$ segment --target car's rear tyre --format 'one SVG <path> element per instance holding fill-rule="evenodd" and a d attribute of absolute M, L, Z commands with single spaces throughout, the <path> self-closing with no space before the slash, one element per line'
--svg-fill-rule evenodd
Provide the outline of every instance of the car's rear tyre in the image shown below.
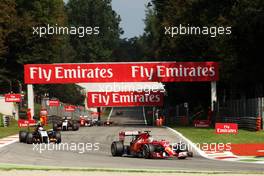
<path fill-rule="evenodd" d="M 61 143 L 61 133 L 60 132 L 56 132 L 55 134 L 56 142 L 57 144 Z"/>
<path fill-rule="evenodd" d="M 26 142 L 27 132 L 25 131 L 19 131 L 19 142 L 23 143 Z"/>
<path fill-rule="evenodd" d="M 122 142 L 118 141 L 114 141 L 111 145 L 111 152 L 112 156 L 122 156 L 124 152 L 124 146 Z"/>
<path fill-rule="evenodd" d="M 143 149 L 142 154 L 145 159 L 150 159 L 152 155 L 152 154 L 155 150 L 155 146 L 151 144 L 145 144 L 143 147 Z"/>
<path fill-rule="evenodd" d="M 29 132 L 27 133 L 26 142 L 28 144 L 32 144 L 33 142 L 33 134 Z"/>

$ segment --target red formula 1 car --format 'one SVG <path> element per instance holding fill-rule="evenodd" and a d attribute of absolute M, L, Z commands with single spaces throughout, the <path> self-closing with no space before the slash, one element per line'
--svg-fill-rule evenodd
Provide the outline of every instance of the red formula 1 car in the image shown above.
<path fill-rule="evenodd" d="M 178 143 L 174 145 L 171 145 L 168 141 L 164 140 L 152 140 L 149 133 L 151 131 L 146 131 L 142 132 L 138 131 L 128 131 L 124 132 L 120 132 L 119 135 L 119 141 L 114 141 L 111 146 L 111 150 L 112 156 L 121 156 L 125 155 L 137 157 L 143 157 L 147 159 L 154 158 L 173 158 L 184 159 L 187 157 L 192 157 L 193 153 L 188 151 L 187 146 L 186 144 L 182 143 Z M 125 139 L 128 135 L 132 138 L 129 144 L 127 146 L 125 143 Z"/>
<path fill-rule="evenodd" d="M 94 124 L 92 124 L 92 119 L 88 119 L 88 117 L 86 116 L 80 116 L 79 122 L 80 126 L 84 127 L 82 126 L 90 127 Z"/>

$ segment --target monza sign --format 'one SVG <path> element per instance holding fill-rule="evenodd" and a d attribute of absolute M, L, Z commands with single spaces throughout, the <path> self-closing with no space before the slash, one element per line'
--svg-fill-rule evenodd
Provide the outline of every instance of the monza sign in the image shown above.
<path fill-rule="evenodd" d="M 163 104 L 164 94 L 161 92 L 146 92 L 148 93 L 142 92 L 138 92 L 134 91 L 136 92 L 88 92 L 87 95 L 87 106 L 90 107 L 99 107 L 108 106 L 113 107 L 124 106 L 128 107 L 129 106 L 162 106 Z"/>
<path fill-rule="evenodd" d="M 79 64 L 75 63 L 69 64 L 30 64 L 24 65 L 24 79 L 26 84 L 45 84 L 68 83 L 78 83 L 101 82 L 184 82 L 207 81 L 217 81 L 219 76 L 218 63 L 216 62 L 127 62 L 129 63 L 119 62 L 114 63 L 87 63 Z"/>

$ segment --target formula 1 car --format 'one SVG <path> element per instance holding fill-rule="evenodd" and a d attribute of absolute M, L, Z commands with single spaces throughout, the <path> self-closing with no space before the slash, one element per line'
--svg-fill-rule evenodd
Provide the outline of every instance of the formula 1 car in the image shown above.
<path fill-rule="evenodd" d="M 79 129 L 79 125 L 78 121 L 72 120 L 72 118 L 70 117 L 65 117 L 60 121 L 54 122 L 53 125 L 53 130 L 57 131 L 59 130 L 66 131 L 70 129 L 74 131 L 80 130 Z"/>
<path fill-rule="evenodd" d="M 146 131 L 142 132 L 138 131 L 128 131 L 124 132 L 124 131 L 119 133 L 119 141 L 114 141 L 111 146 L 111 152 L 112 156 L 122 156 L 124 155 L 138 157 L 142 157 L 147 159 L 162 158 L 173 158 L 184 159 L 187 157 L 192 157 L 193 153 L 188 151 L 187 146 L 187 145 L 183 143 L 179 143 L 174 145 L 170 145 L 168 141 L 164 140 L 156 141 L 158 140 L 152 140 L 149 133 L 151 131 Z M 128 145 L 125 145 L 125 139 L 128 135 L 132 137 L 132 139 Z"/>
<path fill-rule="evenodd" d="M 51 130 L 46 131 L 41 125 L 38 125 L 33 132 L 21 131 L 19 133 L 19 142 L 24 143 L 30 144 L 35 143 L 51 143 L 49 142 L 57 143 L 61 143 L 61 136 L 60 132 L 55 131 Z"/>
<path fill-rule="evenodd" d="M 86 126 L 90 127 L 93 126 L 92 119 L 88 119 L 88 117 L 86 116 L 80 116 L 79 122 L 80 126 Z"/>

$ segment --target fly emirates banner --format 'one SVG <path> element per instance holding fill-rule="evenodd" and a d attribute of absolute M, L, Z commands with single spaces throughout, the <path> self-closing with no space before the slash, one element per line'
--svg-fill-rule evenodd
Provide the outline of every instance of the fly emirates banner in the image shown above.
<path fill-rule="evenodd" d="M 87 106 L 90 107 L 104 107 L 102 106 L 109 107 L 119 107 L 119 106 L 123 107 L 134 106 L 161 106 L 163 105 L 164 97 L 164 93 L 162 92 L 157 91 L 153 92 L 154 91 L 148 92 L 139 92 L 136 91 L 132 92 L 88 92 L 87 97 Z"/>
<path fill-rule="evenodd" d="M 118 62 L 114 63 L 87 63 L 79 64 L 75 63 L 69 64 L 30 64 L 24 65 L 24 79 L 26 84 L 35 84 L 78 83 L 101 82 L 183 82 L 206 81 L 217 81 L 219 76 L 218 66 L 218 62 L 132 62 L 124 63 L 126 62 Z"/>

